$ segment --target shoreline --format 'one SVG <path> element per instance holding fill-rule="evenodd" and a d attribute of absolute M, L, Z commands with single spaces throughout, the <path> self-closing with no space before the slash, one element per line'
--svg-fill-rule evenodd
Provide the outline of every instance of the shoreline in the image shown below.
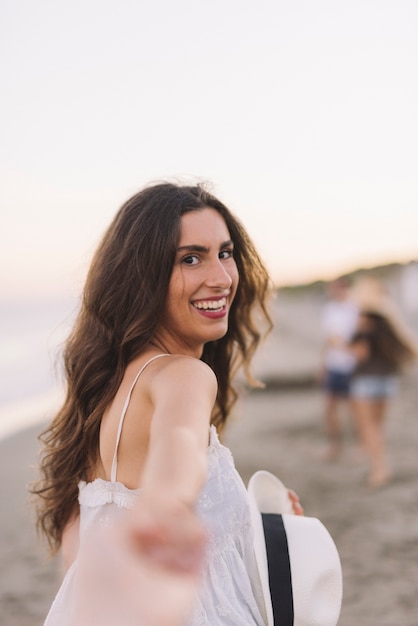
<path fill-rule="evenodd" d="M 51 388 L 45 392 L 19 400 L 6 403 L 0 406 L 0 442 L 7 438 L 43 423 L 47 423 L 50 418 L 58 409 L 63 400 L 64 393 L 62 388 L 57 386 Z"/>
<path fill-rule="evenodd" d="M 58 410 L 64 399 L 64 392 L 63 388 L 56 386 L 44 392 L 0 405 L 0 441 L 38 425 L 46 424 Z M 286 391 L 294 389 L 313 389 L 317 387 L 317 379 L 314 373 L 308 371 L 287 375 L 277 375 L 266 372 L 256 373 L 256 377 L 260 379 L 265 386 L 264 391 L 271 392 L 279 390 Z M 247 391 L 251 393 L 257 393 L 261 390 L 257 388 Z"/>

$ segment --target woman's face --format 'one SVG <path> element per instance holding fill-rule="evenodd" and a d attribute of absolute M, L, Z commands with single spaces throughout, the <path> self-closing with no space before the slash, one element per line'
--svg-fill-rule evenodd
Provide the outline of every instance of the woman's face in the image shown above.
<path fill-rule="evenodd" d="M 180 238 L 169 286 L 164 313 L 156 335 L 170 352 L 191 354 L 200 357 L 205 343 L 221 338 L 227 332 L 229 310 L 236 292 L 239 278 L 236 264 L 233 255 L 233 246 L 227 226 L 222 216 L 213 208 L 206 208 L 187 213 L 182 216 Z"/>

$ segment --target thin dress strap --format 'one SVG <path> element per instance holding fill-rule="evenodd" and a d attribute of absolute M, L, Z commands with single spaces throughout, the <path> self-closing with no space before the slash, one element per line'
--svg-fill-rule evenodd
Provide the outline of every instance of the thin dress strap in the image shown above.
<path fill-rule="evenodd" d="M 140 369 L 135 377 L 131 386 L 124 404 L 119 422 L 114 453 L 112 462 L 111 473 L 111 482 L 116 482 L 117 472 L 117 456 L 120 439 L 124 420 L 130 400 L 132 392 L 137 381 L 139 377 L 145 368 L 153 361 L 161 357 L 166 356 L 170 356 L 170 354 L 166 353 L 156 355 L 148 360 Z"/>

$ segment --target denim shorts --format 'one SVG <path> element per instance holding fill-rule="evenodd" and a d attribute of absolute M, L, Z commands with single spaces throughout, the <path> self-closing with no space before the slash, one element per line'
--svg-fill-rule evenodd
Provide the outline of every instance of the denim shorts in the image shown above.
<path fill-rule="evenodd" d="M 324 389 L 330 393 L 334 395 L 347 396 L 350 391 L 350 381 L 351 379 L 350 374 L 329 370 L 326 373 L 324 384 Z"/>
<path fill-rule="evenodd" d="M 394 376 L 365 375 L 363 376 L 356 376 L 352 378 L 350 389 L 350 393 L 352 397 L 357 398 L 380 399 L 386 398 L 392 396 L 396 390 L 396 380 Z"/>

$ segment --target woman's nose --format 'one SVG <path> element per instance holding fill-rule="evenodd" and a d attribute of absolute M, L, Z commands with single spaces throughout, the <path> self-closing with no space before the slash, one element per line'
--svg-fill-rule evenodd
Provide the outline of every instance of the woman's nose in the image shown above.
<path fill-rule="evenodd" d="M 215 287 L 223 289 L 229 289 L 231 286 L 233 281 L 232 278 L 225 267 L 219 259 L 213 263 L 211 265 L 206 282 L 208 286 Z"/>

